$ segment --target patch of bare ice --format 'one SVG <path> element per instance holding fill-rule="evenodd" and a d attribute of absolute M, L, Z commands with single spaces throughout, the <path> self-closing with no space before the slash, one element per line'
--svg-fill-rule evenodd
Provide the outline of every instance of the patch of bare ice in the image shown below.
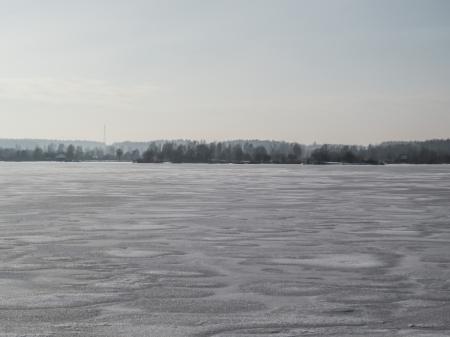
<path fill-rule="evenodd" d="M 368 254 L 331 254 L 329 255 L 320 255 L 316 257 L 310 258 L 275 258 L 270 261 L 276 264 L 293 265 L 302 265 L 323 267 L 334 268 L 369 268 L 378 267 L 383 265 L 381 261 L 372 255 Z"/>
<path fill-rule="evenodd" d="M 134 258 L 148 258 L 161 256 L 167 254 L 167 252 L 159 251 L 155 251 L 139 250 L 126 248 L 124 249 L 114 249 L 107 251 L 107 255 L 115 257 Z"/>

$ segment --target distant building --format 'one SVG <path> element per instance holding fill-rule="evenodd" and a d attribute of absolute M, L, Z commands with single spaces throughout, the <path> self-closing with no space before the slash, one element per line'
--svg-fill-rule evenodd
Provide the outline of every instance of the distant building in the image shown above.
<path fill-rule="evenodd" d="M 65 154 L 61 153 L 59 154 L 55 157 L 56 161 L 65 161 L 66 159 L 66 158 Z"/>

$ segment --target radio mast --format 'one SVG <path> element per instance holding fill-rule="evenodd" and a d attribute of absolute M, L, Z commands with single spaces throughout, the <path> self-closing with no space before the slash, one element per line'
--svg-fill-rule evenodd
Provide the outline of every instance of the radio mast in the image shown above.
<path fill-rule="evenodd" d="M 104 128 L 103 132 L 104 131 L 103 137 L 103 141 L 105 148 L 106 146 L 106 124 L 104 124 Z"/>

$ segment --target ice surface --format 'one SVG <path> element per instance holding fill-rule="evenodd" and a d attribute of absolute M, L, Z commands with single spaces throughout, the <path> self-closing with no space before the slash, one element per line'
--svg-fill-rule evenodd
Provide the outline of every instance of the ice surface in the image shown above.
<path fill-rule="evenodd" d="M 450 336 L 450 165 L 357 166 L 209 165 L 138 165 L 126 163 L 0 163 L 0 337 L 37 336 L 85 337 L 268 336 Z"/>
<path fill-rule="evenodd" d="M 273 259 L 272 263 L 278 264 L 297 265 L 307 265 L 320 267 L 335 268 L 369 268 L 378 267 L 382 265 L 375 257 L 368 254 L 332 254 L 328 255 L 318 255 L 317 257 L 297 259 L 293 258 L 281 258 Z"/>

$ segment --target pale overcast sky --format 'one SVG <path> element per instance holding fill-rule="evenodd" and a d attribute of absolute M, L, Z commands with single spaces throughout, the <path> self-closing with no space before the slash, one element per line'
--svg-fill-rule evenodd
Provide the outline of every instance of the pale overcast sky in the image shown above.
<path fill-rule="evenodd" d="M 121 0 L 39 0 L 0 0 L 0 138 L 21 138 L 102 139 L 103 124 L 108 124 L 108 141 L 186 138 L 213 140 L 242 138 L 281 139 L 306 143 L 317 142 L 366 144 L 386 140 L 440 138 L 450 138 L 450 1 L 417 0 L 291 0 L 201 0 Z"/>

